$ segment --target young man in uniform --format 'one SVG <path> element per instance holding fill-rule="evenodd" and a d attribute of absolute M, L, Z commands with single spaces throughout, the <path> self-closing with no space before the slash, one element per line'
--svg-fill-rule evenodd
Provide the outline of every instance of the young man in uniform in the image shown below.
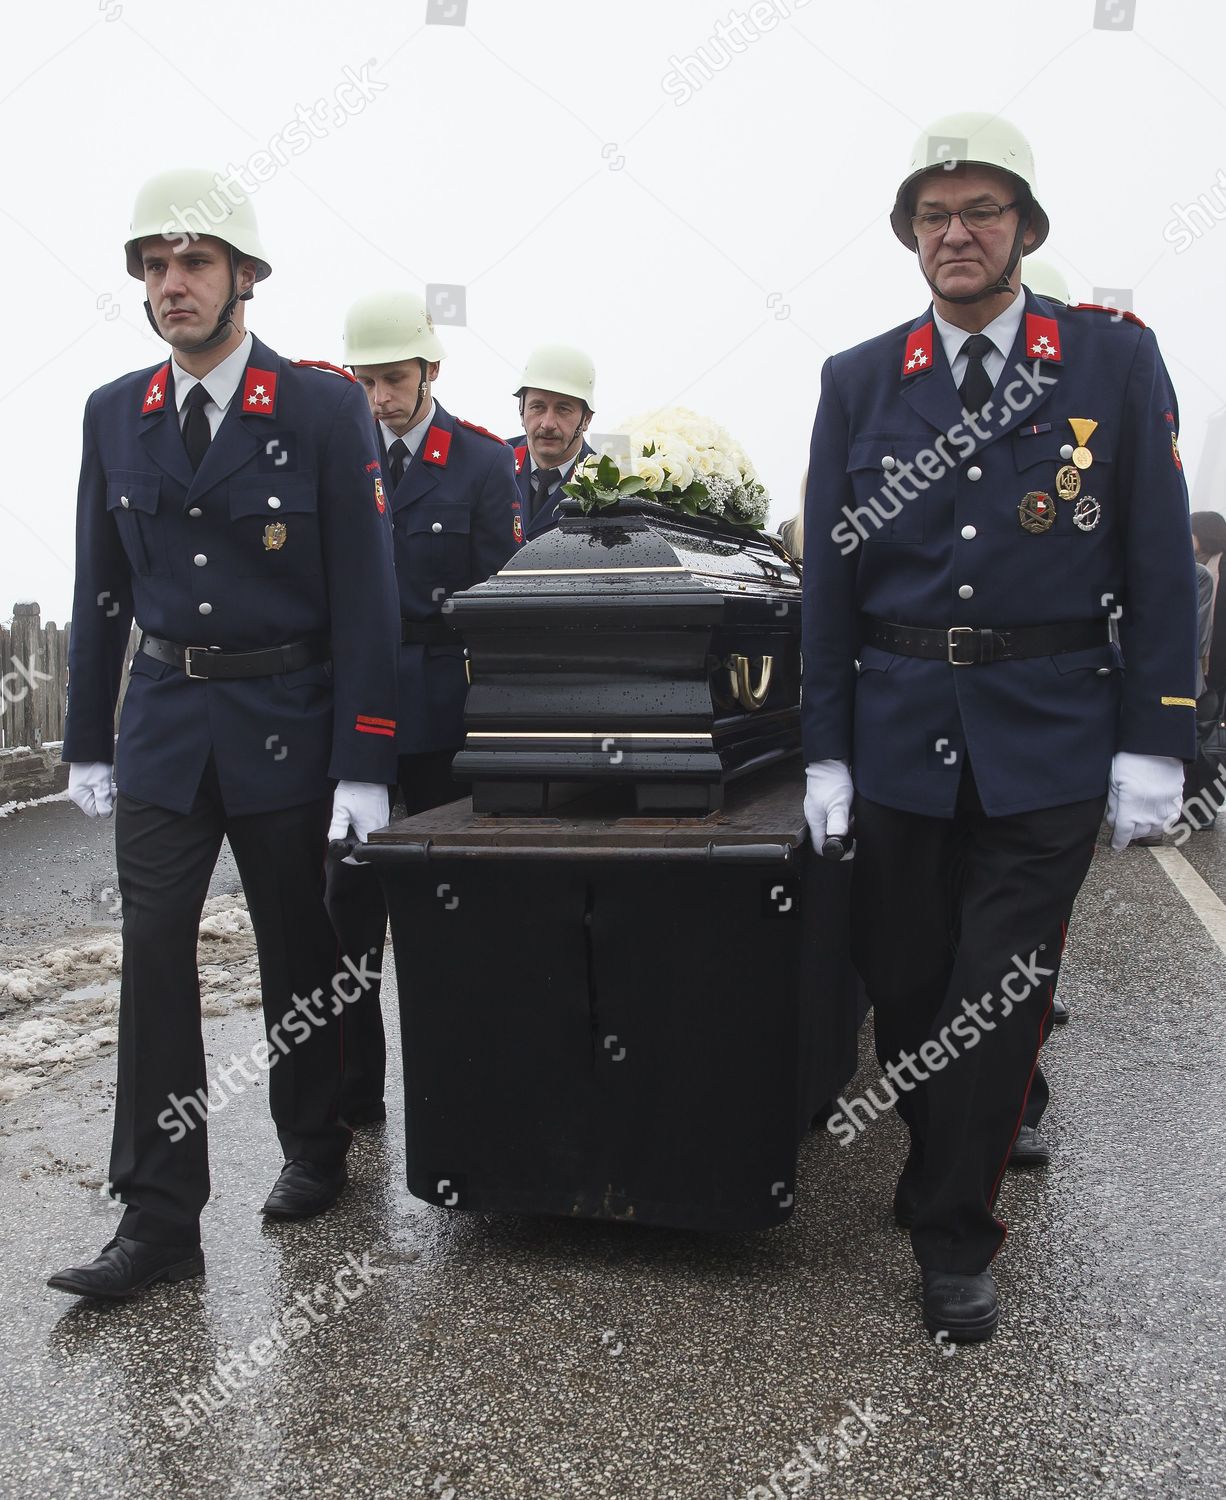
<path fill-rule="evenodd" d="M 201 1275 L 200 1215 L 210 1191 L 205 1122 L 208 1095 L 196 963 L 199 918 L 223 837 L 229 838 L 246 895 L 259 955 L 267 1045 L 262 1064 L 285 1164 L 262 1210 L 271 1217 L 304 1218 L 330 1207 L 344 1185 L 350 1132 L 338 1119 L 341 1067 L 339 1012 L 362 978 L 340 973 L 322 897 L 327 840 L 353 831 L 360 840 L 387 821 L 387 784 L 395 768 L 395 581 L 378 458 L 363 394 L 344 373 L 292 365 L 245 330 L 245 303 L 271 270 L 250 204 L 221 197 L 213 173 L 177 169 L 154 178 L 139 192 L 126 251 L 128 273 L 145 283 L 148 320 L 171 348 L 171 359 L 94 391 L 86 408 L 77 522 L 77 562 L 64 759 L 70 763 L 69 796 L 91 817 L 115 815 L 116 862 L 124 911 L 116 1109 L 110 1179 L 126 1207 L 116 1235 L 92 1263 L 57 1273 L 48 1284 L 81 1295 L 127 1298 L 153 1282 Z M 142 630 L 123 706 L 112 792 L 114 711 L 133 618 Z"/>
<path fill-rule="evenodd" d="M 448 599 L 454 593 L 485 581 L 502 566 L 522 540 L 522 518 L 512 455 L 500 438 L 447 412 L 432 394 L 444 352 L 422 298 L 409 290 L 366 295 L 349 309 L 345 327 L 345 359 L 366 393 L 387 478 L 387 502 L 392 520 L 400 618 L 397 627 L 400 728 L 396 738 L 396 779 L 409 815 L 458 799 L 466 789 L 451 776 L 451 762 L 462 744 L 467 681 L 464 642 L 448 621 Z M 353 1127 L 385 1119 L 384 1089 L 386 1053 L 378 979 L 345 1011 L 343 1117 Z M 329 866 L 328 907 L 345 955 L 378 971 L 381 967 L 388 914 L 375 871 L 334 860 Z"/>
<path fill-rule="evenodd" d="M 1044 303 L 1020 286 L 1021 258 L 1048 234 L 1025 139 L 999 116 L 960 115 L 937 122 L 920 138 L 890 218 L 897 237 L 916 257 L 933 302 L 918 318 L 826 362 L 812 441 L 805 521 L 803 729 L 807 769 L 806 811 L 814 843 L 847 831 L 854 800 L 853 943 L 875 1016 L 877 1048 L 912 1141 L 894 1201 L 897 1221 L 910 1227 L 928 1329 L 965 1342 L 990 1337 L 998 1322 L 997 1288 L 988 1268 L 1006 1233 L 992 1209 L 1048 1028 L 1065 926 L 1092 853 L 1105 804 L 1117 849 L 1178 813 L 1184 761 L 1194 753 L 1196 593 L 1174 406 L 1154 336 L 1130 315 Z M 1119 648 L 1108 626 L 1118 614 Z"/>

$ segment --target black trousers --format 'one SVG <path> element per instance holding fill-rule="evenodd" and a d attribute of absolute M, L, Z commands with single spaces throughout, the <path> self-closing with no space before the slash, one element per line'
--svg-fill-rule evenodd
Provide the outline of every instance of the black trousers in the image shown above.
<path fill-rule="evenodd" d="M 1222 775 L 1223 767 L 1214 756 L 1208 754 L 1206 746 L 1218 725 L 1223 708 L 1222 695 L 1214 689 L 1207 688 L 1197 701 L 1197 759 L 1186 767 L 1184 789 L 1184 808 L 1195 828 L 1201 830 L 1212 825 L 1223 803 Z"/>
<path fill-rule="evenodd" d="M 381 967 L 387 928 L 387 910 L 380 881 L 371 866 L 349 865 L 334 859 L 328 862 L 326 905 L 343 954 L 356 966 L 365 955 L 368 970 Z M 375 980 L 345 1009 L 342 1019 L 344 1050 L 341 1112 L 379 1106 L 385 1094 L 386 1046 L 381 1006 L 381 984 Z M 456 749 L 402 755 L 398 761 L 398 783 L 408 816 L 467 796 L 468 784 L 452 777 L 451 768 Z"/>
<path fill-rule="evenodd" d="M 117 1233 L 154 1243 L 189 1244 L 199 1240 L 199 1218 L 210 1191 L 205 1100 L 220 1108 L 264 1071 L 246 1055 L 241 1070 L 219 1059 L 207 1076 L 201 1029 L 197 947 L 201 912 L 223 838 L 228 836 L 239 871 L 257 943 L 266 1036 L 269 1103 L 284 1156 L 333 1167 L 343 1161 L 353 1134 L 338 1123 L 341 1064 L 340 1029 L 331 1004 L 315 1005 L 306 1015 L 295 1010 L 294 996 L 308 1002 L 315 990 L 329 998 L 340 958 L 323 904 L 323 876 L 331 798 L 266 814 L 226 816 L 214 766 L 210 759 L 191 811 L 184 816 L 119 794 L 116 806 L 116 858 L 123 913 L 123 947 L 116 1106 L 110 1178 L 126 1208 Z M 289 1014 L 297 1024 L 272 1032 Z"/>
<path fill-rule="evenodd" d="M 992 819 L 982 809 L 970 769 L 965 770 L 953 819 L 925 817 L 855 798 L 856 857 L 853 872 L 853 953 L 874 1009 L 877 1053 L 882 1068 L 899 1065 L 898 1086 L 883 1079 L 870 1097 L 888 1107 L 891 1092 L 912 1135 L 911 1173 L 917 1178 L 918 1206 L 911 1237 L 915 1256 L 924 1269 L 971 1273 L 984 1270 L 1004 1240 L 1005 1228 L 992 1211 L 1011 1146 L 1022 1119 L 1048 1030 L 1068 917 L 1091 860 L 1105 798 Z M 933 1044 L 915 1067 L 902 1061 L 919 1055 L 927 1042 Z"/>

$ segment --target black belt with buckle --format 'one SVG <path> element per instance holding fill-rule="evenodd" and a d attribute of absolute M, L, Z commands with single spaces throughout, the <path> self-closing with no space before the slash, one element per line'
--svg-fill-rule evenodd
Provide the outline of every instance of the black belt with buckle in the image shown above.
<path fill-rule="evenodd" d="M 464 642 L 458 632 L 440 619 L 420 621 L 401 618 L 401 644 L 447 645 L 462 647 Z"/>
<path fill-rule="evenodd" d="M 899 655 L 944 661 L 956 667 L 1054 655 L 1110 645 L 1110 627 L 1107 618 L 997 629 L 962 626 L 939 629 L 897 624 L 864 615 L 861 622 L 862 642 Z"/>
<path fill-rule="evenodd" d="M 325 638 L 296 641 L 273 647 L 242 651 L 229 651 L 207 646 L 184 646 L 144 634 L 139 649 L 157 661 L 180 668 L 188 678 L 195 680 L 244 679 L 292 672 L 329 660 L 331 643 Z"/>

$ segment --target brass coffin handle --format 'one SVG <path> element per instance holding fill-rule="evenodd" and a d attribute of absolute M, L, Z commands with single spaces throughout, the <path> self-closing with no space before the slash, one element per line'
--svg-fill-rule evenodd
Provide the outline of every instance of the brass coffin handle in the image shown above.
<path fill-rule="evenodd" d="M 750 658 L 740 654 L 733 654 L 729 660 L 729 670 L 732 695 L 736 702 L 751 712 L 762 708 L 768 696 L 773 672 L 773 655 L 764 655 L 760 660 L 760 670 L 757 684 L 752 684 L 750 674 Z"/>

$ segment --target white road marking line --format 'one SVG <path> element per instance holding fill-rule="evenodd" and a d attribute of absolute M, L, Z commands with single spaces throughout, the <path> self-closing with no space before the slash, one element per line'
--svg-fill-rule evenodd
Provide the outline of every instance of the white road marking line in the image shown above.
<path fill-rule="evenodd" d="M 1226 956 L 1226 907 L 1213 890 L 1176 848 L 1168 846 L 1155 846 L 1149 850 L 1202 924 L 1221 952 Z"/>

